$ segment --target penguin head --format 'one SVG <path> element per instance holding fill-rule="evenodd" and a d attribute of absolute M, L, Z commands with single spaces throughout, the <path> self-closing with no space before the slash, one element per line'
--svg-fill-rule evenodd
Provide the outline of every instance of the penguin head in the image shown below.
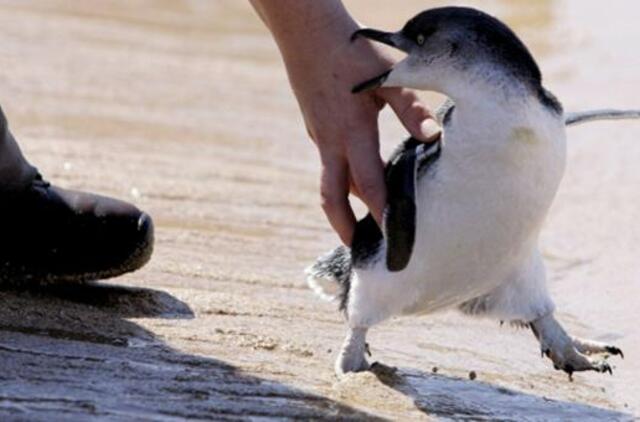
<path fill-rule="evenodd" d="M 407 53 L 407 57 L 385 73 L 359 84 L 353 88 L 353 93 L 384 86 L 400 87 L 437 91 L 454 98 L 464 94 L 465 90 L 473 90 L 477 85 L 500 86 L 515 84 L 523 85 L 537 90 L 541 85 L 541 76 L 539 68 L 527 48 L 508 27 L 497 19 L 476 9 L 461 7 L 444 7 L 425 11 L 412 18 L 399 32 L 385 32 L 373 29 L 361 29 L 352 34 L 352 40 L 361 37 L 386 44 Z"/>

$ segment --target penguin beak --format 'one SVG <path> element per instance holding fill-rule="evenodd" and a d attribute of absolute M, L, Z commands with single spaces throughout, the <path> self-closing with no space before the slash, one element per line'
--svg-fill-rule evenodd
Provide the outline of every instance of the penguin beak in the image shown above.
<path fill-rule="evenodd" d="M 378 88 L 382 86 L 393 69 L 389 69 L 383 73 L 371 79 L 365 81 L 354 86 L 351 91 L 354 94 Z"/>
<path fill-rule="evenodd" d="M 353 33 L 350 39 L 353 43 L 357 38 L 362 37 L 376 41 L 384 43 L 388 45 L 394 46 L 393 42 L 391 39 L 391 33 L 369 28 L 365 28 L 357 30 Z"/>
<path fill-rule="evenodd" d="M 405 52 L 409 54 L 409 43 L 405 42 L 404 36 L 399 33 L 386 32 L 368 28 L 355 31 L 350 38 L 352 42 L 358 38 L 362 37 L 385 44 Z"/>
<path fill-rule="evenodd" d="M 405 52 L 409 54 L 410 45 L 400 33 L 393 33 L 381 31 L 373 29 L 365 28 L 354 32 L 351 37 L 351 41 L 353 41 L 360 37 L 362 37 L 385 44 Z M 358 84 L 352 88 L 351 93 L 357 93 L 375 89 L 381 87 L 387 79 L 393 69 L 391 69 L 373 78 Z"/>

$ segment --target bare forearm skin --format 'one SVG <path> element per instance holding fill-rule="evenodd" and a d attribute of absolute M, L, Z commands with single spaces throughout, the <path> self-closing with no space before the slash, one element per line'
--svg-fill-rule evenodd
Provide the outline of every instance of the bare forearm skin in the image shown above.
<path fill-rule="evenodd" d="M 263 21 L 270 30 L 279 46 L 284 52 L 296 47 L 301 47 L 310 43 L 315 44 L 321 41 L 330 41 L 334 36 L 351 35 L 347 33 L 339 34 L 332 34 L 333 31 L 327 31 L 328 27 L 356 29 L 357 25 L 350 16 L 340 0 L 249 0 Z"/>
<path fill-rule="evenodd" d="M 293 89 L 297 90 L 298 75 L 305 74 L 307 78 L 309 72 L 327 71 L 318 65 L 323 61 L 330 59 L 338 49 L 344 48 L 351 35 L 359 26 L 352 18 L 340 0 L 249 0 L 272 34 L 281 52 L 282 57 L 287 68 Z"/>

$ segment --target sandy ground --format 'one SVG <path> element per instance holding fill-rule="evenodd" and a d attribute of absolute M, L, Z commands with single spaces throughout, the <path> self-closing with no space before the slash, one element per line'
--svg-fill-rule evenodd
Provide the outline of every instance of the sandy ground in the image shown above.
<path fill-rule="evenodd" d="M 0 101 L 25 152 L 50 180 L 67 187 L 91 190 L 131 200 L 154 215 L 158 241 L 152 262 L 138 273 L 112 281 L 83 286 L 21 287 L 0 289 L 0 418 L 85 420 L 89 415 L 110 419 L 230 419 L 251 417 L 546 420 L 625 420 L 640 415 L 640 331 L 637 324 L 640 292 L 640 189 L 640 123 L 600 123 L 571 130 L 568 172 L 541 239 L 560 319 L 577 335 L 615 342 L 625 351 L 626 360 L 612 359 L 615 375 L 577 374 L 573 383 L 542 359 L 533 335 L 487 321 L 470 320 L 453 313 L 391 321 L 373 330 L 370 341 L 374 359 L 398 367 L 398 373 L 362 373 L 337 382 L 331 368 L 345 328 L 333 305 L 316 300 L 304 283 L 302 269 L 337 242 L 318 207 L 316 153 L 306 137 L 274 45 L 245 2 L 236 0 L 156 0 L 87 2 L 4 0 L 0 2 Z M 521 34 L 541 63 L 548 85 L 571 110 L 609 106 L 640 107 L 639 8 L 626 1 L 595 2 L 553 1 L 482 1 L 483 8 L 507 20 Z M 348 2 L 357 18 L 374 27 L 397 28 L 416 11 L 448 1 L 360 1 Z M 405 135 L 390 114 L 384 114 L 382 131 L 387 151 Z M 467 378 L 471 370 L 478 374 L 474 382 Z"/>

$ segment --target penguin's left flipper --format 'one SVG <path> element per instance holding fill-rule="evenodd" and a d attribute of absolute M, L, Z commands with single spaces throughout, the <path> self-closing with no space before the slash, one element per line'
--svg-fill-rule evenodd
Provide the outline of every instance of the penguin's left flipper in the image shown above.
<path fill-rule="evenodd" d="M 403 270 L 409 263 L 414 245 L 416 232 L 416 190 L 418 179 L 439 156 L 440 152 L 440 141 L 428 144 L 409 138 L 392 154 L 385 170 L 385 176 L 388 194 L 384 218 L 384 225 L 387 246 L 386 257 L 386 264 L 389 271 L 395 272 Z"/>

